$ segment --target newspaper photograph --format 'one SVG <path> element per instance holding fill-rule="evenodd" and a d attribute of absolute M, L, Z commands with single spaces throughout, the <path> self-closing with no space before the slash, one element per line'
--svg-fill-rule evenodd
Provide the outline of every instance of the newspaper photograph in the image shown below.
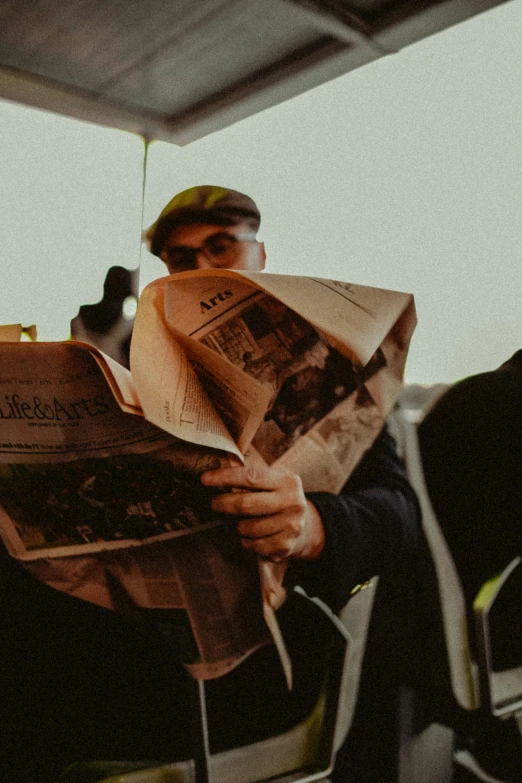
<path fill-rule="evenodd" d="M 190 468 L 185 444 L 179 449 L 184 459 L 153 458 L 149 455 L 120 455 L 107 459 L 77 460 L 65 463 L 0 465 L 0 514 L 7 514 L 15 528 L 9 538 L 8 547 L 13 555 L 23 559 L 80 554 L 170 538 L 221 523 L 211 511 L 210 503 L 212 494 L 198 482 L 202 471 L 225 464 L 217 456 L 191 453 L 193 464 Z M 172 457 L 179 456 L 172 450 Z"/>

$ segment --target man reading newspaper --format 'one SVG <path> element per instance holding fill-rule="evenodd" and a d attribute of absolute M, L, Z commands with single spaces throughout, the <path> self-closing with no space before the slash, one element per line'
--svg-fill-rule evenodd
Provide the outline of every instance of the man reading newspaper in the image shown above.
<path fill-rule="evenodd" d="M 296 586 L 321 599 L 335 611 L 343 606 L 356 586 L 375 575 L 413 572 L 420 538 L 417 505 L 388 430 L 384 428 L 338 495 L 326 492 L 305 493 L 299 475 L 258 462 L 204 472 L 201 484 L 221 489 L 211 502 L 214 512 L 231 516 L 243 547 L 272 562 L 284 564 L 287 598 L 278 614 L 293 665 L 294 688 L 289 692 L 274 646 L 263 646 L 229 674 L 207 683 L 211 750 L 219 750 L 277 734 L 300 721 L 315 702 L 326 655 L 325 642 L 291 590 Z M 188 707 L 185 672 L 176 660 L 171 639 L 166 638 L 156 624 L 141 616 L 120 615 L 54 591 L 34 580 L 6 558 L 4 570 L 3 612 L 4 616 L 2 663 L 7 666 L 8 696 L 1 723 L 10 751 L 4 765 L 12 780 L 50 782 L 66 764 L 83 759 L 111 759 L 169 761 L 190 756 Z M 201 268 L 263 270 L 265 262 L 264 246 L 256 238 L 261 216 L 254 202 L 244 194 L 211 185 L 188 189 L 171 200 L 146 235 L 151 251 L 164 262 L 170 274 Z M 310 346 L 310 365 L 324 361 L 317 346 Z M 255 366 L 251 371 L 264 379 L 266 369 Z M 299 388 L 290 387 L 286 391 L 299 399 Z M 243 356 L 246 367 L 252 357 Z"/>

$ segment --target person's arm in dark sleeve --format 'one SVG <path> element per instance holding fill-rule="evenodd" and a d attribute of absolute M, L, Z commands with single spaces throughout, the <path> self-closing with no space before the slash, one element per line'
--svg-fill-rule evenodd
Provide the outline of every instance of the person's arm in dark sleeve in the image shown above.
<path fill-rule="evenodd" d="M 339 495 L 323 492 L 307 493 L 307 498 L 315 505 L 322 519 L 325 535 L 325 545 L 317 560 L 291 560 L 287 573 L 286 582 L 288 587 L 299 585 L 311 596 L 317 596 L 336 611 L 344 606 L 356 585 L 388 570 L 408 568 L 408 563 L 416 557 L 421 545 L 420 513 L 415 494 L 408 481 L 403 463 L 397 455 L 394 439 L 385 427 L 352 474 Z"/>

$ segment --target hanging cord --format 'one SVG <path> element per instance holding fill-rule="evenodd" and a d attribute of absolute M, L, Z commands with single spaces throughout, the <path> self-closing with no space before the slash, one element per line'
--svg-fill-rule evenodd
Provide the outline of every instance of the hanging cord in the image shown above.
<path fill-rule="evenodd" d="M 140 287 L 140 278 L 143 253 L 143 237 L 145 208 L 145 196 L 147 180 L 147 175 L 148 155 L 150 143 L 150 138 L 146 135 L 142 135 L 142 139 L 144 144 L 144 148 L 142 168 L 142 191 L 141 214 L 141 218 L 140 223 L 141 225 L 138 270 L 138 279 L 137 284 L 139 293 Z"/>

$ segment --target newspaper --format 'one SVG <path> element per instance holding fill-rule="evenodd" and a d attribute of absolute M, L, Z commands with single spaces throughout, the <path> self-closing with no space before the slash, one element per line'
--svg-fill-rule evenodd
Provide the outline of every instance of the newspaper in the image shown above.
<path fill-rule="evenodd" d="M 0 343 L 0 532 L 9 551 L 40 579 L 56 588 L 121 612 L 138 608 L 185 610 L 194 647 L 186 665 L 197 678 L 219 677 L 270 638 L 277 644 L 289 682 L 291 671 L 273 612 L 285 597 L 282 582 L 285 565 L 262 562 L 243 550 L 228 518 L 217 519 L 210 506 L 212 491 L 200 484 L 199 476 L 205 469 L 256 459 L 300 473 L 306 490 L 338 491 L 378 432 L 400 390 L 407 349 L 416 322 L 412 295 L 315 278 L 207 270 L 163 278 L 148 285 L 140 299 L 131 347 L 131 373 L 87 343 Z"/>
<path fill-rule="evenodd" d="M 339 491 L 363 454 L 379 432 L 400 391 L 408 347 L 416 322 L 413 297 L 409 294 L 318 278 L 222 270 L 199 270 L 156 280 L 142 292 L 131 349 L 131 367 L 136 389 L 147 419 L 178 436 L 203 445 L 219 444 L 242 457 L 250 443 L 267 464 L 285 467 L 300 474 L 306 490 Z M 235 444 L 221 440 L 223 424 Z"/>
<path fill-rule="evenodd" d="M 197 663 L 187 663 L 195 675 L 207 678 L 222 674 L 237 664 L 247 653 L 270 640 L 260 596 L 257 559 L 241 548 L 228 523 L 224 524 L 210 509 L 211 490 L 202 486 L 198 476 L 205 470 L 232 463 L 230 454 L 181 441 L 150 423 L 138 413 L 130 373 L 91 346 L 71 341 L 60 343 L 0 343 L 0 532 L 10 554 L 20 559 L 35 576 L 55 588 L 114 610 L 159 609 L 184 609 L 188 615 L 197 650 Z"/>

